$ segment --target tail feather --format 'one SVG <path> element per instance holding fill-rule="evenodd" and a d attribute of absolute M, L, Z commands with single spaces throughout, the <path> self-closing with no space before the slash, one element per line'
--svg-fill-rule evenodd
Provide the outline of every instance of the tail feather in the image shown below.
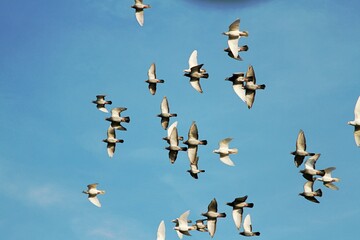
<path fill-rule="evenodd" d="M 256 236 L 260 236 L 260 232 L 254 232 L 252 233 Z"/>
<path fill-rule="evenodd" d="M 161 79 L 160 78 L 159 83 L 164 83 L 165 81 Z"/>
<path fill-rule="evenodd" d="M 209 74 L 207 73 L 203 73 L 202 78 L 208 78 L 209 76 Z"/>
<path fill-rule="evenodd" d="M 248 45 L 242 45 L 244 46 L 240 47 L 240 51 L 248 51 L 249 48 Z"/>
<path fill-rule="evenodd" d="M 187 151 L 188 148 L 186 147 L 181 147 L 180 150 L 183 151 Z"/>
<path fill-rule="evenodd" d="M 177 117 L 177 115 L 178 114 L 174 113 L 170 115 L 173 117 Z"/>
<path fill-rule="evenodd" d="M 319 189 L 315 191 L 316 195 L 317 196 L 322 197 L 322 191 L 323 190 Z"/>
<path fill-rule="evenodd" d="M 217 217 L 221 217 L 225 218 L 226 217 L 226 213 L 219 213 L 219 216 Z"/>
<path fill-rule="evenodd" d="M 207 145 L 207 140 L 201 140 L 200 143 L 202 145 Z"/>
<path fill-rule="evenodd" d="M 248 202 L 247 207 L 252 208 L 253 208 L 254 204 L 253 203 L 249 203 Z"/>
<path fill-rule="evenodd" d="M 112 101 L 106 101 L 106 105 L 107 104 L 111 105 L 112 103 Z"/>
<path fill-rule="evenodd" d="M 229 149 L 229 152 L 233 154 L 237 154 L 238 153 L 238 149 L 234 148 L 236 149 Z"/>
<path fill-rule="evenodd" d="M 130 121 L 130 117 L 124 117 L 124 121 L 127 123 L 131 122 Z"/>
<path fill-rule="evenodd" d="M 260 89 L 265 89 L 266 85 L 265 84 L 261 84 L 260 86 L 259 84 Z"/>

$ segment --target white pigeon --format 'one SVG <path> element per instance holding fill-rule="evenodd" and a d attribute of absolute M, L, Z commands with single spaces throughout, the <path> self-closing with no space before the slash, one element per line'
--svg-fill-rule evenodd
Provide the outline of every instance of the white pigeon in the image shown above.
<path fill-rule="evenodd" d="M 265 84 L 261 84 L 261 85 L 256 84 L 256 80 L 255 73 L 253 68 L 254 67 L 250 65 L 247 70 L 245 80 L 246 78 L 246 84 L 244 85 L 245 91 L 245 95 L 246 103 L 248 107 L 248 109 L 251 109 L 253 105 L 255 98 L 256 91 L 260 89 L 265 89 L 266 85 Z"/>
<path fill-rule="evenodd" d="M 243 225 L 244 231 L 239 233 L 242 235 L 245 236 L 259 236 L 260 234 L 260 232 L 253 232 L 252 230 L 252 226 L 251 219 L 249 214 L 247 214 L 244 220 L 244 224 Z"/>
<path fill-rule="evenodd" d="M 116 107 L 111 110 L 111 117 L 106 118 L 104 119 L 111 122 L 111 127 L 117 130 L 122 130 L 126 131 L 127 129 L 121 125 L 121 122 L 125 122 L 128 123 L 130 122 L 130 118 L 128 116 L 126 117 L 121 117 L 121 112 L 122 112 L 128 109 L 127 108 L 121 107 Z"/>
<path fill-rule="evenodd" d="M 314 182 L 312 181 L 307 181 L 304 185 L 304 192 L 300 193 L 299 194 L 308 200 L 315 203 L 319 203 L 319 201 L 314 197 L 316 196 L 320 197 L 322 196 L 322 192 L 321 189 L 319 189 L 315 191 L 313 191 L 313 186 Z"/>
<path fill-rule="evenodd" d="M 165 240 L 165 224 L 163 220 L 162 220 L 159 225 L 158 227 L 157 234 L 157 240 Z"/>
<path fill-rule="evenodd" d="M 188 145 L 188 151 L 187 149 L 188 156 L 190 163 L 196 162 L 195 161 L 197 156 L 198 146 L 199 145 L 207 145 L 207 140 L 199 140 L 198 131 L 197 124 L 196 126 L 195 120 L 190 127 L 189 130 L 188 135 L 188 139 L 182 143 Z"/>
<path fill-rule="evenodd" d="M 324 170 L 316 170 L 315 168 L 316 162 L 319 158 L 321 154 L 314 154 L 316 155 L 312 156 L 306 160 L 305 165 L 305 169 L 300 171 L 303 175 L 303 177 L 309 181 L 313 181 L 313 176 L 317 175 L 324 176 L 325 172 Z"/>
<path fill-rule="evenodd" d="M 325 173 L 325 175 L 319 178 L 314 179 L 317 180 L 324 182 L 323 183 L 323 185 L 333 190 L 339 190 L 339 189 L 335 184 L 334 186 L 333 182 L 338 182 L 341 180 L 338 178 L 334 178 L 331 176 L 331 172 L 337 168 L 334 167 L 331 167 L 324 169 Z"/>
<path fill-rule="evenodd" d="M 295 166 L 298 167 L 301 165 L 306 155 L 307 156 L 313 156 L 316 154 L 314 153 L 310 153 L 306 151 L 306 140 L 305 136 L 304 131 L 300 129 L 300 130 L 297 137 L 296 144 L 296 150 L 290 153 L 295 156 L 294 159 Z"/>
<path fill-rule="evenodd" d="M 161 117 L 161 124 L 163 128 L 164 129 L 166 130 L 168 128 L 169 122 L 170 117 L 175 117 L 178 115 L 175 113 L 170 113 L 169 110 L 170 112 L 168 101 L 166 97 L 167 96 L 164 96 L 160 106 L 161 113 L 156 116 Z"/>
<path fill-rule="evenodd" d="M 109 127 L 107 131 L 107 138 L 101 141 L 108 143 L 107 144 L 107 152 L 109 157 L 112 158 L 114 154 L 116 145 L 116 143 L 123 143 L 124 141 L 124 140 L 116 138 L 115 129 L 110 126 Z"/>
<path fill-rule="evenodd" d="M 91 102 L 97 105 L 97 109 L 103 112 L 108 113 L 108 111 L 105 106 L 107 104 L 111 105 L 112 103 L 112 101 L 106 101 L 105 99 L 106 95 L 97 95 L 96 97 L 97 99 Z"/>
<path fill-rule="evenodd" d="M 235 58 L 230 48 L 228 47 L 229 48 L 225 48 L 224 51 L 228 53 L 228 56 L 237 60 L 241 61 L 243 60 L 239 55 L 236 57 Z M 238 52 L 247 51 L 248 51 L 248 46 L 246 45 L 242 45 L 244 46 L 238 47 Z"/>
<path fill-rule="evenodd" d="M 207 217 L 207 225 L 208 231 L 211 237 L 213 237 L 216 231 L 217 218 L 225 218 L 227 214 L 223 213 L 219 213 L 216 199 L 214 198 L 210 203 L 208 206 L 208 210 L 206 213 L 202 213 L 201 215 Z"/>
<path fill-rule="evenodd" d="M 243 209 L 244 207 L 253 208 L 254 204 L 252 203 L 247 203 L 246 201 L 248 196 L 246 195 L 247 196 L 235 198 L 235 200 L 231 202 L 226 203 L 226 205 L 230 206 L 233 208 L 232 213 L 233 219 L 236 226 L 238 230 L 241 228 L 242 219 Z"/>
<path fill-rule="evenodd" d="M 105 191 L 103 190 L 98 190 L 97 187 L 98 183 L 88 184 L 87 187 L 88 189 L 85 191 L 83 191 L 84 194 L 88 194 L 88 200 L 93 204 L 98 207 L 101 207 L 101 204 L 97 197 L 98 194 L 105 194 Z"/>
<path fill-rule="evenodd" d="M 169 159 L 172 164 L 174 164 L 177 158 L 178 152 L 179 151 L 185 151 L 188 149 L 185 147 L 180 147 L 179 144 L 178 132 L 176 127 L 174 127 L 170 135 L 170 139 L 169 140 L 170 146 L 169 146 L 164 149 L 169 150 Z"/>
<path fill-rule="evenodd" d="M 360 96 L 359 96 L 355 106 L 354 113 L 354 120 L 348 122 L 348 125 L 350 125 L 354 126 L 354 136 L 355 142 L 358 147 L 360 147 Z"/>
<path fill-rule="evenodd" d="M 168 143 L 170 144 L 170 136 L 173 129 L 175 127 L 177 128 L 178 121 L 175 121 L 174 123 L 170 125 L 167 129 L 167 136 L 162 139 L 164 140 Z M 181 141 L 183 140 L 183 137 L 182 136 L 178 136 L 178 140 Z"/>
<path fill-rule="evenodd" d="M 198 179 L 198 173 L 205 172 L 205 170 L 200 170 L 198 167 L 198 162 L 199 158 L 197 155 L 196 158 L 194 162 L 190 162 L 190 170 L 187 170 L 193 178 Z"/>
<path fill-rule="evenodd" d="M 233 89 L 235 92 L 243 102 L 246 102 L 246 97 L 244 85 L 244 82 L 247 81 L 243 72 L 236 72 L 238 73 L 233 73 L 231 77 L 226 78 L 225 80 L 232 82 L 232 85 Z"/>
<path fill-rule="evenodd" d="M 194 50 L 190 56 L 188 62 L 189 68 L 184 70 L 184 72 L 189 73 L 191 72 L 191 68 L 195 66 L 199 65 L 197 59 L 197 50 Z M 207 71 L 204 69 L 200 69 L 200 72 L 204 73 Z"/>
<path fill-rule="evenodd" d="M 240 37 L 248 37 L 248 35 L 249 35 L 247 31 L 241 31 L 239 30 L 240 26 L 240 19 L 236 19 L 229 27 L 229 29 L 227 32 L 223 32 L 224 35 L 228 36 L 228 45 L 232 53 L 234 59 L 238 57 L 238 47 L 239 49 L 238 42 Z"/>
<path fill-rule="evenodd" d="M 174 226 L 174 230 L 176 230 L 180 239 L 182 239 L 183 235 L 191 236 L 192 235 L 188 232 L 191 230 L 195 230 L 196 228 L 193 226 L 189 226 L 188 223 L 188 217 L 190 213 L 190 210 L 189 210 L 185 212 L 178 218 L 177 219 L 177 223 L 175 227 Z"/>
<path fill-rule="evenodd" d="M 229 148 L 229 142 L 233 139 L 231 138 L 225 138 L 219 142 L 219 149 L 213 151 L 213 153 L 216 153 L 220 155 L 220 160 L 225 164 L 231 166 L 235 166 L 235 165 L 231 159 L 230 160 L 229 154 L 236 154 L 238 153 L 238 149 L 234 148 Z"/>
<path fill-rule="evenodd" d="M 190 83 L 193 88 L 200 93 L 204 92 L 203 91 L 200 84 L 200 78 L 208 78 L 209 76 L 209 74 L 203 71 L 201 71 L 203 64 L 199 64 L 201 65 L 198 65 L 191 67 L 190 72 L 187 72 L 183 75 L 190 78 Z"/>
<path fill-rule="evenodd" d="M 132 6 L 130 7 L 135 9 L 135 15 L 138 22 L 140 26 L 143 26 L 144 22 L 144 12 L 143 10 L 147 8 L 151 8 L 151 6 L 147 4 L 143 4 L 143 0 L 135 0 L 135 4 Z"/>
<path fill-rule="evenodd" d="M 148 71 L 148 80 L 144 81 L 148 83 L 148 87 L 151 94 L 154 95 L 155 95 L 157 87 L 157 83 L 162 83 L 166 82 L 162 79 L 157 79 L 156 76 L 156 68 L 155 63 L 152 63 Z"/>

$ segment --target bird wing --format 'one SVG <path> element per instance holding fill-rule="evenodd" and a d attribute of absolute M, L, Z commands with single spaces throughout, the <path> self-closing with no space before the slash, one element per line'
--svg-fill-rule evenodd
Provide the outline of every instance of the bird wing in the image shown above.
<path fill-rule="evenodd" d="M 156 91 L 157 84 L 155 83 L 149 83 L 148 87 L 151 94 L 154 95 L 155 95 Z"/>
<path fill-rule="evenodd" d="M 295 155 L 294 160 L 295 166 L 298 167 L 301 165 L 305 157 L 303 156 Z"/>
<path fill-rule="evenodd" d="M 301 150 L 305 151 L 306 149 L 306 139 L 304 133 L 303 129 L 302 131 L 301 129 L 298 134 L 297 140 L 296 143 L 296 150 Z"/>
<path fill-rule="evenodd" d="M 88 199 L 91 203 L 98 207 L 101 207 L 101 204 L 96 195 L 95 196 L 91 196 L 91 198 L 89 195 Z"/>
<path fill-rule="evenodd" d="M 170 146 L 178 146 L 179 142 L 178 137 L 178 132 L 176 127 L 174 127 L 170 135 L 169 142 L 170 140 Z"/>
<path fill-rule="evenodd" d="M 110 158 L 113 157 L 115 150 L 115 145 L 117 144 L 113 143 L 108 143 L 107 146 L 107 151 L 108 155 Z"/>
<path fill-rule="evenodd" d="M 172 164 L 175 163 L 176 159 L 177 159 L 178 151 L 176 151 L 170 150 L 169 153 L 169 157 L 170 161 Z"/>
<path fill-rule="evenodd" d="M 198 65 L 197 56 L 197 50 L 194 50 L 190 56 L 189 59 L 188 63 L 189 65 L 189 69 L 191 69 L 193 67 Z"/>
<path fill-rule="evenodd" d="M 231 166 L 235 166 L 234 162 L 231 160 L 228 154 L 220 154 L 220 160 L 225 164 Z"/>
<path fill-rule="evenodd" d="M 107 95 L 98 95 L 96 97 L 98 102 L 100 100 L 104 101 L 106 96 Z"/>
<path fill-rule="evenodd" d="M 241 226 L 242 220 L 243 209 L 241 208 L 239 209 L 233 209 L 232 214 L 234 222 L 238 230 L 239 230 Z"/>
<path fill-rule="evenodd" d="M 320 203 L 315 197 L 307 196 L 305 196 L 306 199 L 312 202 L 316 203 Z"/>
<path fill-rule="evenodd" d="M 190 162 L 190 164 L 194 164 L 198 161 L 196 161 L 197 157 L 197 153 L 198 147 L 196 146 L 189 146 L 187 150 L 188 157 Z"/>
<path fill-rule="evenodd" d="M 246 89 L 245 92 L 245 99 L 246 99 L 245 101 L 249 109 L 251 109 L 252 106 L 254 102 L 255 96 L 256 91 L 248 89 Z"/>
<path fill-rule="evenodd" d="M 312 156 L 306 160 L 305 165 L 305 169 L 310 169 L 314 170 L 315 168 L 316 161 L 317 161 L 321 154 L 314 154 L 316 155 Z"/>
<path fill-rule="evenodd" d="M 228 45 L 230 49 L 233 56 L 233 58 L 237 58 L 238 56 L 238 44 L 239 38 L 237 38 L 229 37 L 228 40 Z"/>
<path fill-rule="evenodd" d="M 113 127 L 109 126 L 107 132 L 107 137 L 110 138 L 116 138 L 115 129 Z"/>
<path fill-rule="evenodd" d="M 168 101 L 165 95 L 163 99 L 163 101 L 162 99 L 160 110 L 161 108 L 161 113 L 169 113 L 169 106 Z"/>
<path fill-rule="evenodd" d="M 333 190 L 339 190 L 339 188 L 335 185 L 332 183 L 324 183 L 324 187 L 325 186 Z"/>
<path fill-rule="evenodd" d="M 355 120 L 359 120 L 360 122 L 360 98 L 359 96 L 354 109 Z"/>
<path fill-rule="evenodd" d="M 244 220 L 243 227 L 245 232 L 252 232 L 251 219 L 249 214 L 247 214 Z"/>
<path fill-rule="evenodd" d="M 324 169 L 325 173 L 324 177 L 331 177 L 331 172 L 335 170 L 337 168 L 333 167 L 329 167 L 329 168 Z"/>
<path fill-rule="evenodd" d="M 247 77 L 248 81 L 252 81 L 255 85 L 256 83 L 256 79 L 254 70 L 252 65 L 249 65 L 248 69 L 246 73 L 246 79 Z"/>
<path fill-rule="evenodd" d="M 171 131 L 172 133 L 173 128 L 177 127 L 178 121 L 175 121 L 175 122 L 171 124 L 169 128 L 167 130 L 167 136 L 170 140 Z"/>
<path fill-rule="evenodd" d="M 198 139 L 198 130 L 197 126 L 195 122 L 193 122 L 189 129 L 188 136 L 189 139 L 192 138 Z"/>
<path fill-rule="evenodd" d="M 211 237 L 213 237 L 216 231 L 216 224 L 217 220 L 216 218 L 214 219 L 208 219 L 207 224 L 208 231 Z"/>
<path fill-rule="evenodd" d="M 213 199 L 212 200 L 209 204 L 208 207 L 208 212 L 213 211 L 213 212 L 217 212 L 217 202 L 215 198 Z"/>
<path fill-rule="evenodd" d="M 246 194 L 245 196 L 241 197 L 235 198 L 234 203 L 236 204 L 241 203 L 246 201 L 248 197 Z"/>
<path fill-rule="evenodd" d="M 156 79 L 156 68 L 155 63 L 152 63 L 148 71 L 148 78 L 151 79 Z"/>
<path fill-rule="evenodd" d="M 360 126 L 355 126 L 354 131 L 354 138 L 357 146 L 360 147 Z"/>
<path fill-rule="evenodd" d="M 203 91 L 201 87 L 199 78 L 197 78 L 191 77 L 190 79 L 190 83 L 193 88 L 200 93 L 204 92 Z"/>
<path fill-rule="evenodd" d="M 236 19 L 233 23 L 229 25 L 229 31 L 234 31 L 239 30 L 240 26 L 240 19 Z"/>
<path fill-rule="evenodd" d="M 135 0 L 135 4 L 142 4 L 143 2 L 143 0 Z"/>
<path fill-rule="evenodd" d="M 114 117 L 120 117 L 121 112 L 125 111 L 126 109 L 127 111 L 127 108 L 119 107 L 115 107 L 117 108 L 113 108 L 111 111 L 111 116 Z"/>
<path fill-rule="evenodd" d="M 313 186 L 314 182 L 312 181 L 307 181 L 304 185 L 304 192 L 313 192 Z"/>
<path fill-rule="evenodd" d="M 96 188 L 98 184 L 99 183 L 95 183 L 87 185 L 88 190 L 92 189 L 96 189 Z"/>
<path fill-rule="evenodd" d="M 143 26 L 144 22 L 144 13 L 143 9 L 136 9 L 135 15 L 138 22 L 140 26 Z"/>
<path fill-rule="evenodd" d="M 97 104 L 97 109 L 103 112 L 108 113 L 108 111 L 105 107 L 105 104 Z"/>
<path fill-rule="evenodd" d="M 231 86 L 233 86 L 233 89 L 240 99 L 244 102 L 246 102 L 246 94 L 245 94 L 246 92 L 243 86 L 243 83 L 235 83 Z"/>
<path fill-rule="evenodd" d="M 185 212 L 181 215 L 180 216 L 178 219 L 179 227 L 181 229 L 187 229 L 188 225 L 188 217 L 190 213 L 190 210 L 189 210 Z"/>
<path fill-rule="evenodd" d="M 165 224 L 163 220 L 162 220 L 159 225 L 157 233 L 157 240 L 165 240 Z"/>
<path fill-rule="evenodd" d="M 229 146 L 229 142 L 233 139 L 231 138 L 226 138 L 222 140 L 219 142 L 220 149 L 221 148 L 228 148 Z"/>

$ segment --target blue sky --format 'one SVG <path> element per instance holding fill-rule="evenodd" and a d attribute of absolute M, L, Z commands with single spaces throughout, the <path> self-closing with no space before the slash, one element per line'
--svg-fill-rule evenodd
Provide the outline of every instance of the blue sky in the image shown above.
<path fill-rule="evenodd" d="M 201 218 L 212 198 L 218 199 L 219 211 L 228 213 L 228 218 L 219 220 L 215 239 L 241 239 L 231 217 L 231 210 L 225 203 L 245 194 L 255 207 L 244 211 L 252 216 L 253 229 L 262 233 L 257 239 L 354 239 L 359 221 L 359 150 L 354 143 L 353 128 L 345 123 L 354 118 L 353 110 L 360 91 L 358 59 L 360 55 L 359 3 L 355 1 L 340 2 L 332 0 L 302 1 L 269 0 L 265 1 L 213 1 L 209 0 L 145 1 L 153 7 L 145 10 L 145 27 L 139 27 L 131 7 L 134 1 L 98 0 L 29 1 L 1 0 L 0 5 L 0 90 L 2 114 L 0 120 L 0 184 L 1 203 L 0 230 L 4 239 L 152 239 L 156 239 L 156 230 L 161 220 L 165 220 L 168 239 L 177 239 L 171 220 L 189 209 L 192 221 Z M 196 121 L 201 139 L 208 139 L 208 145 L 199 147 L 199 168 L 207 170 L 194 181 L 186 171 L 189 163 L 185 153 L 180 153 L 175 164 L 171 166 L 162 136 L 167 135 L 156 116 L 160 111 L 160 103 L 164 95 L 168 98 L 171 112 L 177 113 L 179 135 L 186 137 L 192 121 Z M 295 148 L 295 140 L 300 129 L 304 130 L 309 151 L 322 153 L 316 168 L 337 167 L 333 175 L 340 178 L 339 191 L 333 191 L 316 183 L 324 192 L 319 204 L 312 203 L 299 196 L 305 181 L 294 166 L 292 152 Z M 112 160 L 107 156 L 105 143 L 108 115 L 98 111 L 92 102 L 97 94 L 106 94 L 113 107 L 128 107 L 122 115 L 132 118 L 125 132 L 116 132 L 125 142 L 119 145 Z M 266 84 L 266 90 L 257 92 L 254 107 L 250 111 L 233 91 L 230 83 L 223 80 L 234 72 L 244 72 L 250 64 L 254 67 L 258 83 Z M 229 58 L 223 50 L 227 44 L 226 36 L 221 35 L 236 18 L 241 18 L 240 29 L 249 31 L 249 37 L 240 39 L 240 44 L 247 44 L 250 50 L 240 54 L 245 61 L 240 62 Z M 182 70 L 187 68 L 189 55 L 195 48 L 210 77 L 201 81 L 204 93 L 200 94 L 191 87 Z M 239 154 L 231 156 L 236 167 L 225 166 L 212 151 L 218 147 L 218 142 L 225 137 L 234 137 L 231 146 L 239 149 Z M 81 192 L 90 183 L 98 182 L 106 194 L 99 197 L 103 206 L 99 209 L 92 205 Z M 157 68 L 157 76 L 165 80 L 165 84 L 160 85 L 155 96 L 150 95 L 145 82 L 148 68 L 154 61 Z M 193 232 L 192 240 L 211 238 L 207 233 Z"/>

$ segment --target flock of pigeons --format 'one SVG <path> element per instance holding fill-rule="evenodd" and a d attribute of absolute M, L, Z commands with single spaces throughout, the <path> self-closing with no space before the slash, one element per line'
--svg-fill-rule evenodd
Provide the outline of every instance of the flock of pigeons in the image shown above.
<path fill-rule="evenodd" d="M 177 120 L 169 126 L 170 118 L 177 117 L 177 113 L 170 113 L 168 98 L 164 96 L 160 105 L 161 112 L 157 116 L 161 118 L 161 127 L 168 132 L 163 139 L 170 145 L 165 149 L 169 151 L 169 159 L 171 163 L 175 163 L 179 151 L 186 151 L 190 164 L 190 170 L 187 170 L 193 178 L 198 179 L 198 174 L 206 171 L 198 169 L 198 145 L 207 145 L 207 140 L 199 140 L 198 128 L 196 122 L 192 123 L 188 132 L 188 139 L 184 141 L 183 137 L 178 135 Z M 314 191 L 314 182 L 322 181 L 324 186 L 333 190 L 339 190 L 333 182 L 339 182 L 340 178 L 334 178 L 331 174 L 335 167 L 330 167 L 320 170 L 316 169 L 315 165 L 321 154 L 306 152 L 306 141 L 304 132 L 300 129 L 296 142 L 296 150 L 290 153 L 294 156 L 295 167 L 301 166 L 305 157 L 309 157 L 305 162 L 305 167 L 300 172 L 306 180 L 303 193 L 298 193 L 306 199 L 315 203 L 319 203 L 316 197 L 322 197 L 321 189 Z M 174 229 L 180 239 L 185 235 L 191 236 L 190 231 L 196 230 L 202 232 L 209 232 L 211 237 L 215 235 L 217 219 L 226 217 L 225 213 L 219 213 L 215 197 L 208 206 L 208 211 L 201 215 L 207 218 L 197 220 L 192 226 L 189 219 L 190 209 L 178 217 L 171 222 L 175 223 Z M 240 72 L 233 73 L 231 77 L 224 79 L 231 82 L 235 92 L 250 110 L 254 102 L 256 90 L 265 89 L 265 84 L 257 85 L 254 68 L 250 65 L 246 73 Z M 130 122 L 130 117 L 122 117 L 121 113 L 128 109 L 123 107 L 116 107 L 111 110 L 111 116 L 104 119 L 111 122 L 107 132 L 107 138 L 103 140 L 107 145 L 107 152 L 109 157 L 113 157 L 117 143 L 123 143 L 124 140 L 116 138 L 115 130 L 127 131 L 121 124 Z M 252 208 L 255 204 L 246 202 L 248 196 L 242 196 L 226 204 L 232 207 L 232 215 L 235 225 L 239 231 L 243 224 L 243 230 L 240 234 L 246 236 L 259 236 L 260 232 L 253 232 L 250 215 L 246 215 L 242 224 L 243 207 Z M 228 48 L 224 49 L 232 59 L 242 60 L 238 52 L 249 50 L 247 45 L 239 46 L 238 42 L 241 37 L 248 37 L 248 31 L 239 31 L 240 19 L 236 19 L 223 34 L 228 36 Z M 204 64 L 197 64 L 197 51 L 193 50 L 189 58 L 189 68 L 184 70 L 184 76 L 189 77 L 191 86 L 199 93 L 203 92 L 200 83 L 200 78 L 208 78 L 209 74 L 202 68 Z M 238 152 L 237 148 L 230 148 L 229 144 L 232 138 L 225 138 L 219 142 L 219 148 L 212 152 L 220 155 L 220 159 L 225 165 L 236 166 L 229 156 Z M 156 95 L 157 84 L 166 82 L 156 77 L 156 66 L 153 62 L 148 71 L 148 79 L 145 81 L 148 85 L 149 90 L 152 95 Z M 360 147 L 360 96 L 354 109 L 355 119 L 347 123 L 355 127 L 354 134 L 356 145 Z M 87 190 L 82 192 L 88 195 L 89 201 L 98 207 L 102 207 L 97 196 L 106 192 L 97 188 L 98 183 L 87 185 Z M 141 27 L 144 23 L 144 9 L 150 8 L 150 5 L 144 4 L 142 0 L 135 0 L 135 4 L 131 7 L 135 9 L 135 16 Z M 106 105 L 112 105 L 111 101 L 105 100 L 105 95 L 96 95 L 96 100 L 92 101 L 100 111 L 107 113 Z M 165 240 L 165 222 L 161 221 L 157 234 L 157 240 Z M 187 147 L 178 146 L 181 140 Z"/>

